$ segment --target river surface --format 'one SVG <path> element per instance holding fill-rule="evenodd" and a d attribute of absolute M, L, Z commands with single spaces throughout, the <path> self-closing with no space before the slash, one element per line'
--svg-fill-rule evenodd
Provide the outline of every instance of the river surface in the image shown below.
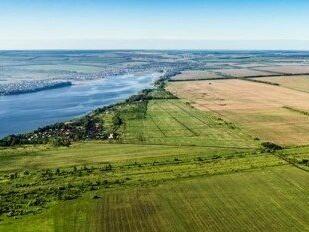
<path fill-rule="evenodd" d="M 0 138 L 7 135 L 28 132 L 46 125 L 71 119 L 85 114 L 96 108 L 119 102 L 144 89 L 152 87 L 154 81 L 160 76 L 156 72 L 155 74 L 133 75 L 126 75 L 113 77 L 92 81 L 75 82 L 73 86 L 25 94 L 6 96 L 0 96 Z"/>

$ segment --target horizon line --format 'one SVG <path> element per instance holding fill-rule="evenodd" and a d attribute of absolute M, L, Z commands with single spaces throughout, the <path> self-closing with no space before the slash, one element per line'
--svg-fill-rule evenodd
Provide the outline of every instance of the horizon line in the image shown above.
<path fill-rule="evenodd" d="M 58 50 L 134 50 L 203 50 L 244 51 L 305 51 L 309 51 L 309 40 L 292 39 L 226 39 L 222 40 L 192 39 L 101 39 L 95 38 L 93 39 L 34 39 L 14 40 L 0 39 L 0 50 L 6 51 L 9 50 Z"/>

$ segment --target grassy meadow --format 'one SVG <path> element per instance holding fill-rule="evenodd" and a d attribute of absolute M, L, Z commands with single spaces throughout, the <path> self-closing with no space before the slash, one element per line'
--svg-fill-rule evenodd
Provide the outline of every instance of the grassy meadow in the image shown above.
<path fill-rule="evenodd" d="M 292 231 L 309 231 L 308 178 L 308 163 L 309 146 L 288 146 L 284 141 L 278 145 L 264 142 L 277 142 L 266 137 L 258 138 L 244 123 L 245 118 L 238 121 L 232 120 L 219 110 L 210 107 L 223 107 L 222 99 L 229 96 L 234 105 L 249 104 L 240 99 L 237 103 L 232 95 L 222 96 L 220 91 L 214 92 L 215 99 L 209 102 L 207 89 L 211 86 L 207 80 L 204 85 L 196 86 L 192 82 L 172 83 L 168 87 L 176 96 L 159 87 L 154 90 L 146 91 L 142 97 L 135 96 L 125 102 L 106 109 L 93 112 L 96 122 L 100 124 L 108 138 L 100 140 L 89 140 L 74 142 L 66 146 L 56 146 L 51 144 L 21 145 L 0 148 L 0 231 Z M 250 106 L 258 106 L 258 110 L 267 110 L 273 108 L 261 108 L 263 101 L 255 96 L 253 104 L 249 100 Z M 298 113 L 283 107 L 279 101 L 279 107 L 293 115 Z M 188 91 L 183 91 L 185 87 L 195 91 L 193 95 L 188 95 Z M 285 117 L 272 117 L 272 121 L 279 120 Z M 255 123 L 256 129 L 262 129 L 261 124 Z M 248 96 L 247 92 L 239 96 Z M 308 117 L 301 113 L 299 117 Z"/>

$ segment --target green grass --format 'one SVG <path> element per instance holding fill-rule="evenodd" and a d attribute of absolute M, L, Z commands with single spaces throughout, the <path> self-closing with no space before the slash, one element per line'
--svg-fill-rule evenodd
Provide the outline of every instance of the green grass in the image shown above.
<path fill-rule="evenodd" d="M 142 187 L 126 189 L 108 190 L 100 190 L 94 193 L 87 194 L 79 200 L 67 201 L 60 205 L 55 206 L 43 214 L 31 217 L 13 224 L 7 223 L 0 226 L 0 230 L 5 231 L 308 231 L 309 209 L 307 202 L 309 192 L 307 187 L 309 183 L 307 173 L 290 166 L 277 167 L 231 174 L 218 175 L 206 178 L 193 178 L 183 181 L 174 181 L 154 187 Z M 91 199 L 94 194 L 102 196 L 102 199 Z"/>
<path fill-rule="evenodd" d="M 273 155 L 260 153 L 249 149 L 240 149 L 182 146 L 184 147 L 150 145 L 126 144 L 109 144 L 97 142 L 78 143 L 68 148 L 55 148 L 44 146 L 7 149 L 2 150 L 1 155 L 0 178 L 1 187 L 0 192 L 0 199 L 2 218 L 5 222 L 10 221 L 12 217 L 23 218 L 29 215 L 40 213 L 59 201 L 79 198 L 87 192 L 110 188 L 130 188 L 136 186 L 155 185 L 169 181 L 202 176 L 210 176 L 284 165 L 285 161 Z"/>
<path fill-rule="evenodd" d="M 206 175 L 207 176 L 271 166 L 284 165 L 286 162 L 274 156 L 257 153 L 253 154 L 250 150 L 225 149 L 213 148 L 202 149 L 197 147 L 192 149 L 169 146 L 149 146 L 118 144 L 90 143 L 76 144 L 72 147 L 66 148 L 58 148 L 38 147 L 36 151 L 30 152 L 30 148 L 12 150 L 8 149 L 4 157 L 2 157 L 3 165 L 0 170 L 0 181 L 1 185 L 0 194 L 1 215 L 14 216 L 20 217 L 29 214 L 36 214 L 59 200 L 75 199 L 83 195 L 83 193 L 101 188 L 128 186 L 151 185 L 175 179 Z"/>
<path fill-rule="evenodd" d="M 29 169 L 37 170 L 41 169 L 63 167 L 71 167 L 75 165 L 82 165 L 111 162 L 130 162 L 145 158 L 150 159 L 158 159 L 171 156 L 174 157 L 189 157 L 201 155 L 202 156 L 212 156 L 216 154 L 224 155 L 227 154 L 232 154 L 236 152 L 246 151 L 250 152 L 253 149 L 239 149 L 209 147 L 189 146 L 150 145 L 130 144 L 118 144 L 95 141 L 76 143 L 69 147 L 62 147 L 56 148 L 48 146 L 27 146 L 11 149 L 13 148 L 4 149 L 0 150 L 0 173 L 4 173 L 18 171 L 23 171 Z"/>
<path fill-rule="evenodd" d="M 304 146 L 302 147 L 296 147 L 283 150 L 279 152 L 277 152 L 278 155 L 284 159 L 297 167 L 298 167 L 308 172 L 309 170 L 309 148 L 308 146 Z"/>
<path fill-rule="evenodd" d="M 139 110 L 140 106 L 132 105 L 130 109 L 121 110 L 120 116 L 125 119 L 125 123 L 122 129 L 123 133 L 122 140 L 125 143 L 158 144 L 179 145 L 205 146 L 222 147 L 235 147 L 240 148 L 257 147 L 257 143 L 250 137 L 233 124 L 225 122 L 219 117 L 213 113 L 209 112 L 203 112 L 193 108 L 181 100 L 177 99 L 167 99 L 163 100 L 152 100 L 148 102 L 147 111 L 142 116 Z"/>

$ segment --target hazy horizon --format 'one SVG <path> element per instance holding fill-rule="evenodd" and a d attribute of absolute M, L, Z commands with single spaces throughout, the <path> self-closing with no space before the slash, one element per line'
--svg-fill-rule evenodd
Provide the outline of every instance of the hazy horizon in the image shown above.
<path fill-rule="evenodd" d="M 216 40 L 218 41 L 210 40 L 166 40 L 162 39 L 152 40 L 145 40 L 141 39 L 133 40 L 121 40 L 117 39 L 113 40 L 90 40 L 92 39 L 86 40 L 34 40 L 12 41 L 7 41 L 6 47 L 2 47 L 3 42 L 0 38 L 0 50 L 79 50 L 228 50 L 250 51 L 269 50 L 282 50 L 309 51 L 309 40 L 260 40 L 256 41 L 250 40 Z"/>

